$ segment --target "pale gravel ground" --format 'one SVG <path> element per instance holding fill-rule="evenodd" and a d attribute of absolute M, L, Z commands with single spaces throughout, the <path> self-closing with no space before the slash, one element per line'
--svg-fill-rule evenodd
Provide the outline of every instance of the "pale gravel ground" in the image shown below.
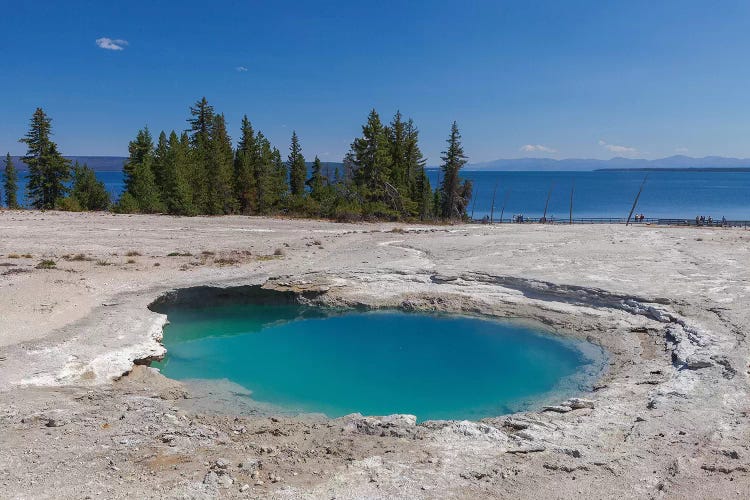
<path fill-rule="evenodd" d="M 750 498 L 750 436 L 748 382 L 750 303 L 750 232 L 741 230 L 603 226 L 518 225 L 421 227 L 389 223 L 357 225 L 247 217 L 189 218 L 0 211 L 0 263 L 16 264 L 0 268 L 0 489 L 2 498 L 118 497 L 436 498 L 517 497 Z M 118 382 L 109 382 L 131 369 L 134 360 L 162 353 L 158 338 L 164 318 L 145 307 L 168 290 L 199 285 L 233 286 L 265 283 L 268 288 L 325 293 L 314 299 L 320 303 L 458 311 L 533 319 L 570 335 L 590 338 L 611 351 L 611 364 L 599 390 L 588 395 L 595 408 L 500 417 L 479 423 L 414 424 L 351 417 L 332 421 L 308 418 L 233 417 L 196 413 L 211 404 L 195 393 L 187 400 L 181 386 L 141 368 Z M 225 458 L 229 465 L 203 482 L 215 459 Z M 44 257 L 57 261 L 57 270 L 36 270 L 33 266 Z M 261 459 L 257 479 L 239 462 Z M 91 261 L 65 261 L 63 255 L 85 253 Z M 166 257 L 169 252 L 191 252 L 191 257 Z M 2 274 L 14 268 L 31 272 Z M 33 258 L 8 259 L 13 253 Z M 221 266 L 221 258 L 237 261 Z"/>

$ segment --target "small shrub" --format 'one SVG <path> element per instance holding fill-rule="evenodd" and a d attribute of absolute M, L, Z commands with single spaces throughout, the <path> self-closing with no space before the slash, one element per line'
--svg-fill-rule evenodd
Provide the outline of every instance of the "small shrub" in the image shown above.
<path fill-rule="evenodd" d="M 160 263 L 158 262 L 156 262 L 152 265 L 155 267 L 159 267 L 160 265 Z"/>
<path fill-rule="evenodd" d="M 192 254 L 188 252 L 171 252 L 166 255 L 169 257 L 173 257 L 182 256 L 187 257 L 192 256 Z"/>
<path fill-rule="evenodd" d="M 135 264 L 136 262 L 136 260 L 131 258 L 126 261 L 126 264 Z"/>
<path fill-rule="evenodd" d="M 42 260 L 36 265 L 36 269 L 52 269 L 56 268 L 56 262 L 52 260 Z"/>
<path fill-rule="evenodd" d="M 126 253 L 125 256 L 130 257 L 139 256 L 143 255 L 141 253 L 137 251 L 131 250 Z"/>
<path fill-rule="evenodd" d="M 221 266 L 228 265 L 234 265 L 239 263 L 239 261 L 233 258 L 222 257 L 214 260 L 214 263 Z"/>
<path fill-rule="evenodd" d="M 87 261 L 94 260 L 81 253 L 77 254 L 64 256 L 63 258 L 68 261 Z"/>
<path fill-rule="evenodd" d="M 126 214 L 130 214 L 139 212 L 139 205 L 137 200 L 129 193 L 125 192 L 120 198 L 117 203 L 113 206 L 113 210 L 115 213 Z"/>
<path fill-rule="evenodd" d="M 66 197 L 58 200 L 57 203 L 57 208 L 62 211 L 77 212 L 83 211 L 81 205 L 77 199 L 73 197 Z"/>
<path fill-rule="evenodd" d="M 284 250 L 281 248 L 276 248 L 274 251 L 273 255 L 276 256 L 284 256 L 285 254 Z"/>
<path fill-rule="evenodd" d="M 111 265 L 110 262 L 109 262 L 105 260 L 97 260 L 96 263 L 96 265 L 101 266 L 107 266 Z"/>
<path fill-rule="evenodd" d="M 27 253 L 28 254 L 23 254 L 22 257 L 25 258 L 30 259 L 34 257 L 32 255 Z"/>
<path fill-rule="evenodd" d="M 215 252 L 211 251 L 202 251 L 201 254 L 205 256 L 211 256 L 215 255 Z"/>
<path fill-rule="evenodd" d="M 21 256 L 17 254 L 13 253 L 12 254 L 8 254 L 8 256 L 6 257 L 13 259 L 17 259 L 21 258 Z"/>

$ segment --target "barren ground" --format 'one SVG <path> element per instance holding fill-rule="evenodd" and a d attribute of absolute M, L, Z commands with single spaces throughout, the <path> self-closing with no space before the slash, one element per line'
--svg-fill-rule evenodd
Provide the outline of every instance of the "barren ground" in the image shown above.
<path fill-rule="evenodd" d="M 349 224 L 247 217 L 193 218 L 1 211 L 0 220 L 0 496 L 4 498 L 468 498 L 497 497 L 530 498 L 750 498 L 750 401 L 748 395 L 750 308 L 750 232 L 736 229 L 537 225 L 408 226 L 397 224 Z M 499 416 L 478 422 L 428 422 L 416 425 L 410 416 L 325 418 L 309 416 L 277 417 L 238 411 L 234 403 L 221 405 L 222 391 L 186 387 L 134 362 L 164 353 L 159 341 L 165 317 L 147 309 L 149 303 L 172 290 L 203 285 L 222 287 L 249 285 L 299 292 L 314 303 L 467 312 L 537 321 L 563 334 L 586 338 L 606 348 L 611 355 L 609 369 L 592 392 L 542 411 Z M 37 269 L 40 260 L 54 260 L 54 269 Z"/>

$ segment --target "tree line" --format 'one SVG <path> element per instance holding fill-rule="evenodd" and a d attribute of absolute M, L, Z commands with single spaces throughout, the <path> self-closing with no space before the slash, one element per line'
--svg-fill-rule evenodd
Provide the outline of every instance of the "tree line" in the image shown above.
<path fill-rule="evenodd" d="M 349 220 L 368 218 L 412 220 L 463 219 L 472 193 L 471 181 L 461 179 L 460 170 L 467 162 L 457 124 L 453 123 L 442 159 L 440 186 L 433 190 L 425 170 L 426 161 L 419 147 L 419 133 L 413 121 L 396 112 L 389 124 L 384 124 L 375 109 L 370 112 L 359 136 L 352 143 L 341 165 L 332 172 L 315 156 L 309 172 L 299 137 L 293 131 L 286 159 L 260 131 L 256 131 L 246 116 L 242 119 L 239 139 L 235 147 L 228 133 L 225 117 L 203 98 L 190 107 L 187 131 L 160 132 L 155 142 L 147 127 L 139 131 L 128 147 L 129 156 L 123 168 L 125 188 L 118 200 L 112 204 L 104 185 L 86 165 L 73 165 L 59 153 L 51 137 L 51 120 L 40 107 L 34 112 L 28 132 L 20 141 L 27 145 L 27 153 L 22 159 L 28 166 L 27 200 L 36 209 L 91 210 L 111 210 L 121 213 L 164 213 L 178 215 L 219 215 L 230 214 L 263 215 L 283 214 Z M 7 207 L 17 208 L 17 173 L 8 154 L 3 179 Z"/>

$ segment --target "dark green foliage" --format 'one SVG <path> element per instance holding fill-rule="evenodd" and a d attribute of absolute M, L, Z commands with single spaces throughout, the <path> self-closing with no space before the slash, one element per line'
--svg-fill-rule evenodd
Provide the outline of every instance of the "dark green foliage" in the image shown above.
<path fill-rule="evenodd" d="M 235 194 L 238 201 L 239 211 L 244 214 L 249 214 L 256 213 L 258 209 L 258 185 L 256 169 L 259 165 L 260 161 L 260 153 L 257 141 L 251 124 L 247 117 L 244 115 L 241 126 L 241 137 L 235 154 L 234 163 L 234 172 Z"/>
<path fill-rule="evenodd" d="M 193 203 L 190 185 L 190 177 L 192 169 L 189 139 L 185 132 L 179 139 L 175 131 L 172 131 L 169 136 L 164 163 L 163 183 L 161 196 L 168 213 L 180 215 L 192 215 L 196 213 Z"/>
<path fill-rule="evenodd" d="M 84 164 L 81 168 L 76 161 L 73 171 L 73 184 L 71 190 L 69 199 L 73 200 L 77 203 L 81 210 L 92 211 L 99 211 L 108 210 L 110 203 L 110 196 L 104 184 L 96 178 L 94 171 Z"/>
<path fill-rule="evenodd" d="M 5 200 L 6 206 L 10 209 L 15 209 L 19 208 L 17 197 L 17 172 L 11 158 L 10 154 L 8 153 L 5 159 L 5 166 L 3 176 L 3 187 L 5 194 Z"/>
<path fill-rule="evenodd" d="M 449 147 L 442 154 L 443 165 L 441 167 L 443 175 L 443 180 L 440 190 L 440 217 L 447 219 L 462 219 L 466 217 L 466 210 L 471 194 L 471 181 L 462 182 L 460 176 L 460 170 L 467 162 L 461 143 L 461 137 L 456 122 L 452 123 L 450 138 L 446 141 Z"/>
<path fill-rule="evenodd" d="M 138 132 L 135 140 L 129 143 L 129 158 L 124 167 L 125 177 L 125 192 L 133 198 L 125 200 L 130 211 L 135 211 L 145 213 L 155 213 L 163 211 L 163 205 L 160 198 L 159 190 L 154 178 L 154 148 L 151 135 L 147 127 Z M 137 208 L 132 210 L 133 200 Z M 124 203 L 121 196 L 120 204 Z"/>
<path fill-rule="evenodd" d="M 316 154 L 313 164 L 310 179 L 306 183 L 310 190 L 311 196 L 315 199 L 319 199 L 322 195 L 324 186 L 327 180 L 322 173 L 322 164 L 318 156 Z"/>
<path fill-rule="evenodd" d="M 162 132 L 155 148 L 148 129 L 141 130 L 130 144 L 130 157 L 125 166 L 126 189 L 114 209 L 120 212 L 152 212 L 161 211 L 181 215 L 242 213 L 247 215 L 286 213 L 294 215 L 352 220 L 367 218 L 405 219 L 462 218 L 471 193 L 471 184 L 458 178 L 458 172 L 465 162 L 457 127 L 453 130 L 448 150 L 444 154 L 443 181 L 434 193 L 425 171 L 425 160 L 418 145 L 418 131 L 411 119 L 405 121 L 398 111 L 388 127 L 384 126 L 375 110 L 371 111 L 359 137 L 354 140 L 341 168 L 331 173 L 316 155 L 309 180 L 299 137 L 293 133 L 287 162 L 260 131 L 255 131 L 247 117 L 243 117 L 237 147 L 233 150 L 223 114 L 216 114 L 204 97 L 190 108 L 190 129 L 179 137 L 174 131 L 168 136 Z"/>
<path fill-rule="evenodd" d="M 224 115 L 220 114 L 213 116 L 213 122 L 210 132 L 210 145 L 206 170 L 207 197 L 206 202 L 206 213 L 214 215 L 230 214 L 236 212 L 237 206 L 237 201 L 234 195 L 234 172 L 233 163 L 234 157 L 231 140 L 227 132 Z"/>
<path fill-rule="evenodd" d="M 58 200 L 65 196 L 67 190 L 65 184 L 70 178 L 70 163 L 57 151 L 57 145 L 51 141 L 51 121 L 41 108 L 37 108 L 30 122 L 30 128 L 26 135 L 18 141 L 27 144 L 27 154 L 22 158 L 29 168 L 29 180 L 27 186 L 28 198 L 32 207 L 39 209 L 53 209 Z"/>
<path fill-rule="evenodd" d="M 394 193 L 390 181 L 392 161 L 391 150 L 386 129 L 382 125 L 378 113 L 373 109 L 369 114 L 367 122 L 362 128 L 362 137 L 355 139 L 351 146 L 350 153 L 345 161 L 345 166 L 349 163 L 348 167 L 352 170 L 354 181 L 363 199 L 366 214 L 373 215 L 368 212 L 367 207 L 378 208 L 387 201 L 391 207 L 395 207 L 397 200 L 394 200 Z"/>
<path fill-rule="evenodd" d="M 290 153 L 288 157 L 287 164 L 289 171 L 289 183 L 292 196 L 303 196 L 305 192 L 305 180 L 307 173 L 305 162 L 300 143 L 295 131 L 293 131 L 290 148 Z"/>

